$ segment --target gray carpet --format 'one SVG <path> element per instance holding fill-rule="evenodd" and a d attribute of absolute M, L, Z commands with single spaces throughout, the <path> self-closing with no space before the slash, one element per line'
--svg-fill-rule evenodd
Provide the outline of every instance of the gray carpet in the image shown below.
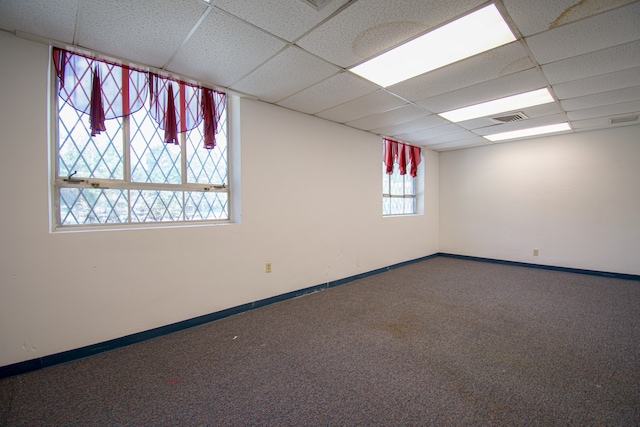
<path fill-rule="evenodd" d="M 174 425 L 347 426 L 450 426 L 545 426 L 564 425 L 625 426 L 640 425 L 640 286 L 639 282 L 438 257 L 308 296 L 284 302 L 98 356 L 0 381 L 0 424 L 11 426 L 73 425 L 82 426 L 121 425 L 152 426 Z"/>

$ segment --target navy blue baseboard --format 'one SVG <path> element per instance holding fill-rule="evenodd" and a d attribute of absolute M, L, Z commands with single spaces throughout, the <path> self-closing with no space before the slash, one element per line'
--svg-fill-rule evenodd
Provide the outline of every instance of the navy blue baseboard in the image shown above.
<path fill-rule="evenodd" d="M 249 303 L 179 322 L 88 346 L 34 359 L 0 367 L 0 379 L 18 375 L 78 360 L 95 355 L 170 334 L 265 306 L 338 286 L 404 266 L 434 258 L 437 254 L 423 257 L 341 279 L 313 286 L 268 298 Z"/>
<path fill-rule="evenodd" d="M 443 253 L 437 253 L 431 255 L 403 262 L 345 278 L 294 291 L 205 315 L 164 326 L 76 349 L 0 367 L 0 379 L 18 375 L 77 360 L 170 334 L 190 328 L 279 302 L 335 287 L 401 267 L 420 262 L 437 257 L 444 257 L 508 265 L 549 270 L 592 275 L 606 277 L 640 281 L 640 275 L 625 274 L 588 270 L 543 265 Z"/>
<path fill-rule="evenodd" d="M 436 256 L 475 261 L 523 267 L 540 269 L 564 272 L 580 274 L 584 274 L 603 277 L 640 281 L 640 275 L 627 274 L 574 268 L 520 262 L 470 256 L 445 253 L 437 253 Z"/>

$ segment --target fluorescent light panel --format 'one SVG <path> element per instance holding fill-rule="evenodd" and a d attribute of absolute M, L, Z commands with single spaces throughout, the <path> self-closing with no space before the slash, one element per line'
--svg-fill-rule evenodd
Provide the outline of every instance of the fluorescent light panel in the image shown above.
<path fill-rule="evenodd" d="M 516 38 L 494 4 L 492 4 L 395 48 L 349 70 L 383 87 L 390 86 L 394 84 L 497 47 L 515 41 Z"/>
<path fill-rule="evenodd" d="M 500 113 L 510 111 L 516 110 L 547 103 L 554 102 L 554 100 L 547 88 L 543 88 L 529 92 L 498 99 L 442 113 L 438 115 L 452 122 L 459 122 Z"/>
<path fill-rule="evenodd" d="M 499 133 L 483 136 L 488 140 L 493 142 L 524 137 L 533 136 L 564 131 L 572 129 L 567 122 L 556 124 L 525 129 L 514 131 Z"/>

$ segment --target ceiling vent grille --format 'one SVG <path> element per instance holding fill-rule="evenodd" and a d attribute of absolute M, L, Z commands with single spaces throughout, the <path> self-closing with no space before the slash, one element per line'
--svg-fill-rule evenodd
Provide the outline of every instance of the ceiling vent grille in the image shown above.
<path fill-rule="evenodd" d="M 319 11 L 329 3 L 333 0 L 300 0 L 304 3 L 310 6 L 316 10 Z"/>
<path fill-rule="evenodd" d="M 520 113 L 516 113 L 508 115 L 495 117 L 492 117 L 489 119 L 497 123 L 508 123 L 523 120 L 529 118 L 522 112 L 518 112 Z"/>
<path fill-rule="evenodd" d="M 637 121 L 640 117 L 639 115 L 635 115 L 633 116 L 628 116 L 610 119 L 610 124 L 616 124 L 630 122 Z"/>

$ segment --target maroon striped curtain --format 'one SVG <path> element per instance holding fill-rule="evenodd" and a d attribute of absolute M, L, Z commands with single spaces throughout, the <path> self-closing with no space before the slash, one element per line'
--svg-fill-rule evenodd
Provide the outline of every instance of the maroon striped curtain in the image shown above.
<path fill-rule="evenodd" d="M 405 175 L 407 172 L 407 165 L 411 165 L 409 171 L 411 176 L 415 178 L 417 175 L 417 168 L 421 160 L 421 148 L 386 138 L 383 138 L 384 148 L 383 160 L 385 164 L 387 174 L 393 174 L 394 163 L 398 163 L 400 175 Z"/>
<path fill-rule="evenodd" d="M 59 94 L 62 100 L 77 110 L 89 115 L 92 137 L 105 130 L 105 120 L 128 115 L 134 113 L 144 106 L 148 96 L 150 113 L 160 129 L 165 131 L 164 142 L 178 144 L 178 133 L 194 129 L 204 121 L 204 145 L 208 150 L 215 147 L 215 137 L 219 130 L 221 116 L 226 106 L 226 94 L 179 80 L 161 76 L 129 67 L 56 48 L 53 52 L 53 58 L 59 82 Z"/>

